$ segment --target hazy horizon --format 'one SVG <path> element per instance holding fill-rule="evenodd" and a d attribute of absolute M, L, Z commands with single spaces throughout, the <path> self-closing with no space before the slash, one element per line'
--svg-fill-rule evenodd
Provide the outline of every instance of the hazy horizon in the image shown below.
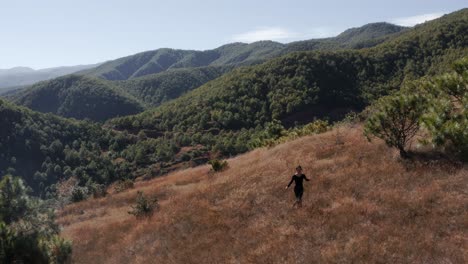
<path fill-rule="evenodd" d="M 57 67 L 95 64 L 149 50 L 164 48 L 200 50 L 212 49 L 233 42 L 242 42 L 249 43 L 262 40 L 269 40 L 285 43 L 300 40 L 335 36 L 349 28 L 362 26 L 369 23 L 386 22 L 404 26 L 410 26 L 440 17 L 445 14 L 464 8 L 463 1 L 405 1 L 397 0 L 390 3 L 383 1 L 348 1 L 344 3 L 337 1 L 290 1 L 287 6 L 281 1 L 258 1 L 252 4 L 244 0 L 234 3 L 221 3 L 211 0 L 200 3 L 184 0 L 167 2 L 142 0 L 134 1 L 102 1 L 96 2 L 85 0 L 73 5 L 63 1 L 53 0 L 38 2 L 22 0 L 4 4 L 0 5 L 0 23 L 10 26 L 0 28 L 0 34 L 10 42 L 2 43 L 0 69 L 9 69 L 17 67 L 28 67 L 36 70 Z"/>

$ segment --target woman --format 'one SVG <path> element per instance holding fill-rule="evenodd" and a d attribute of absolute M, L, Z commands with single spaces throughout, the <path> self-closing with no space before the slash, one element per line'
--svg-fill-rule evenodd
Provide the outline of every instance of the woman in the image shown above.
<path fill-rule="evenodd" d="M 286 189 L 288 189 L 294 180 L 295 184 L 294 191 L 295 192 L 296 200 L 294 204 L 293 205 L 293 209 L 297 203 L 298 207 L 302 207 L 302 197 L 304 189 L 303 188 L 303 180 L 309 181 L 309 180 L 302 172 L 302 168 L 300 165 L 296 167 L 296 171 L 295 175 L 293 175 L 291 180 L 287 186 L 286 185 Z"/>

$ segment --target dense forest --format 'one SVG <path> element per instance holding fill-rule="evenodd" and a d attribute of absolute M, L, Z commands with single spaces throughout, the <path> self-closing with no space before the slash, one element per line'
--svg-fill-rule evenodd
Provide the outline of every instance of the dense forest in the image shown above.
<path fill-rule="evenodd" d="M 1 128 L 0 133 L 0 175 L 10 174 L 20 176 L 28 186 L 32 187 L 34 194 L 44 197 L 54 197 L 56 193 L 56 183 L 74 176 L 77 180 L 77 185 L 93 188 L 98 184 L 108 184 L 119 178 L 128 176 L 125 171 L 119 172 L 119 167 L 113 165 L 109 156 L 102 153 L 109 149 L 110 145 L 116 142 L 126 142 L 128 138 L 117 135 L 109 130 L 103 129 L 100 125 L 86 121 L 79 121 L 61 118 L 50 114 L 43 114 L 0 100 L 0 124 Z"/>
<path fill-rule="evenodd" d="M 162 72 L 128 80 L 115 82 L 115 84 L 119 86 L 128 93 L 141 100 L 146 104 L 150 106 L 157 106 L 165 102 L 178 97 L 184 93 L 200 86 L 218 77 L 232 69 L 230 66 L 207 66 L 209 67 L 187 68 L 173 69 Z"/>

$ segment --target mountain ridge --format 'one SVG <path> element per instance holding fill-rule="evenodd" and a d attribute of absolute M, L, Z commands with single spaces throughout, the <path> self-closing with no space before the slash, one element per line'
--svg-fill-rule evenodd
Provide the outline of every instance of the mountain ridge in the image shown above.
<path fill-rule="evenodd" d="M 4 89 L 16 87 L 20 87 L 33 84 L 37 82 L 51 79 L 65 75 L 70 74 L 87 69 L 95 67 L 100 64 L 98 63 L 96 64 L 83 65 L 69 66 L 63 66 L 47 68 L 39 69 L 36 70 L 29 67 L 25 67 L 21 66 L 15 67 L 8 69 L 0 69 L 0 91 Z"/>
<path fill-rule="evenodd" d="M 104 78 L 111 80 L 120 80 L 129 79 L 142 76 L 142 74 L 152 74 L 173 68 L 179 68 L 209 66 L 219 66 L 232 64 L 247 65 L 255 64 L 291 51 L 295 49 L 297 42 L 285 44 L 268 40 L 256 41 L 258 42 L 248 43 L 236 42 L 223 45 L 214 49 L 201 51 L 195 50 L 184 50 L 164 48 L 148 51 L 138 53 L 106 62 L 96 68 L 87 70 L 80 73 Z M 350 46 L 360 42 L 359 38 L 365 38 L 365 41 L 370 41 L 374 39 L 378 39 L 388 34 L 395 34 L 408 28 L 387 23 L 370 23 L 361 27 L 350 29 L 333 38 L 307 40 L 301 41 L 301 43 L 312 42 L 318 42 L 322 45 L 331 45 L 335 48 Z M 347 38 L 351 38 L 355 34 L 353 42 L 341 35 L 346 32 Z M 162 57 L 163 65 L 157 63 L 162 55 L 166 55 Z M 175 62 L 170 65 L 167 64 L 168 60 Z M 315 49 L 312 46 L 308 49 Z M 365 32 L 366 36 L 361 36 Z M 124 66 L 129 64 L 128 68 Z"/>
<path fill-rule="evenodd" d="M 157 106 L 164 102 L 171 100 L 228 72 L 237 67 L 259 64 L 269 59 L 275 58 L 287 53 L 294 51 L 287 48 L 289 44 L 283 44 L 272 41 L 260 41 L 248 44 L 239 42 L 226 44 L 212 50 L 199 51 L 189 50 L 176 50 L 167 48 L 139 53 L 104 63 L 95 68 L 76 73 L 81 75 L 109 79 L 108 86 L 118 87 L 130 94 L 149 107 Z M 310 47 L 311 50 L 345 49 L 347 39 L 341 44 L 329 41 L 318 47 Z M 7 93 L 7 98 L 15 98 L 18 103 L 26 102 L 31 99 L 18 99 L 26 96 L 27 92 L 18 93 L 16 89 Z M 387 31 L 375 26 L 369 26 L 371 31 L 379 30 L 376 35 L 387 34 Z M 392 27 L 393 31 L 404 28 L 385 24 L 384 27 Z M 368 34 L 358 39 L 373 37 Z M 31 92 L 35 88 L 24 89 Z M 42 109 L 36 105 L 35 110 Z M 37 99 L 42 102 L 48 99 Z M 46 90 L 45 83 L 42 88 Z M 79 115 L 70 115 L 75 117 Z M 33 94 L 28 97 L 32 98 Z"/>

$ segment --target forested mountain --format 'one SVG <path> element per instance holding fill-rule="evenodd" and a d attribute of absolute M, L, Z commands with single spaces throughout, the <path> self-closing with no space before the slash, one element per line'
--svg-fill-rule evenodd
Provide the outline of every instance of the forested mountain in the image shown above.
<path fill-rule="evenodd" d="M 91 90 L 88 85 L 75 85 L 75 82 L 64 82 L 75 86 L 66 88 L 62 79 L 36 85 L 31 88 L 20 89 L 9 92 L 7 97 L 16 98 L 15 102 L 42 112 L 52 112 L 66 117 L 87 118 L 94 120 L 102 120 L 120 115 L 131 114 L 142 110 L 141 106 L 132 108 L 135 100 L 118 100 L 112 99 L 110 103 L 99 106 L 92 102 L 107 101 L 102 98 L 103 94 L 97 93 L 98 87 L 114 87 L 118 86 L 148 106 L 157 106 L 164 102 L 178 97 L 184 93 L 206 83 L 239 66 L 257 64 L 269 59 L 298 50 L 331 50 L 351 48 L 359 48 L 374 45 L 384 40 L 394 37 L 398 32 L 402 32 L 405 28 L 385 23 L 376 23 L 357 28 L 351 29 L 334 38 L 283 44 L 270 41 L 261 41 L 249 44 L 241 43 L 228 44 L 212 50 L 202 51 L 190 51 L 166 49 L 144 52 L 105 63 L 95 68 L 80 72 L 86 76 L 94 76 L 110 80 L 109 82 L 101 81 Z M 89 89 L 82 92 L 91 103 L 91 108 L 81 109 L 79 104 L 69 105 L 74 102 L 86 105 L 81 99 L 73 99 L 79 94 L 78 87 Z M 59 99 L 55 98 L 59 88 L 65 90 L 74 92 L 62 92 Z M 94 109 L 99 109 L 100 114 L 93 114 Z M 57 102 L 50 105 L 41 105 L 47 102 Z M 106 89 L 108 95 L 112 89 Z M 94 80 L 86 83 L 98 82 Z M 120 108 L 121 112 L 114 109 Z"/>
<path fill-rule="evenodd" d="M 289 43 L 282 53 L 284 54 L 293 51 L 327 50 L 346 49 L 355 49 L 371 47 L 381 43 L 389 39 L 397 37 L 397 36 L 409 29 L 407 28 L 383 22 L 378 23 L 371 23 L 360 27 L 348 29 L 335 37 L 322 39 L 314 39 Z"/>
<path fill-rule="evenodd" d="M 141 77 L 128 80 L 113 82 L 126 91 L 150 106 L 157 106 L 162 103 L 178 97 L 184 93 L 200 86 L 218 77 L 232 69 L 230 66 L 209 66 L 205 67 L 187 68 L 174 69 L 168 70 L 160 73 L 148 75 Z"/>
<path fill-rule="evenodd" d="M 259 63 L 271 58 L 294 51 L 303 50 L 327 49 L 328 50 L 340 48 L 360 48 L 375 45 L 381 42 L 395 34 L 404 30 L 406 28 L 386 23 L 374 23 L 358 28 L 349 29 L 336 37 L 332 38 L 311 40 L 287 44 L 283 44 L 271 41 L 260 41 L 249 44 L 241 43 L 234 43 L 225 45 L 212 50 L 200 51 L 186 50 L 161 49 L 144 52 L 107 62 L 93 69 L 86 70 L 80 73 L 88 75 L 101 77 L 110 80 L 125 80 L 176 68 L 188 68 L 206 66 L 216 66 L 231 65 L 236 66 L 254 64 Z"/>
<path fill-rule="evenodd" d="M 207 66 L 218 66 L 230 64 L 245 64 L 254 63 L 266 58 L 271 57 L 283 48 L 283 44 L 270 41 L 263 41 L 250 44 L 236 43 L 225 45 L 213 50 L 200 51 L 190 50 L 176 50 L 167 48 L 144 52 L 107 62 L 93 69 L 81 72 L 83 74 L 100 77 L 110 80 L 124 80 L 161 72 L 169 69 L 178 68 L 185 68 Z"/>
<path fill-rule="evenodd" d="M 32 84 L 41 81 L 50 79 L 80 71 L 87 69 L 96 67 L 98 64 L 94 64 L 90 65 L 69 66 L 49 68 L 44 69 L 36 70 L 26 67 L 17 67 L 9 69 L 0 69 L 0 90 L 4 88 L 23 86 Z"/>
<path fill-rule="evenodd" d="M 108 123 L 117 129 L 137 133 L 142 130 L 149 135 L 164 135 L 165 140 L 171 140 L 178 146 L 202 144 L 213 151 L 228 155 L 246 151 L 248 147 L 268 127 L 274 126 L 276 120 L 280 120 L 287 126 L 308 122 L 316 118 L 325 118 L 338 119 L 351 110 L 360 111 L 373 100 L 399 88 L 403 81 L 447 71 L 451 62 L 458 58 L 468 55 L 468 8 L 418 26 L 393 39 L 372 48 L 354 51 L 324 52 L 296 52 L 256 66 L 239 68 L 188 93 L 159 107 L 134 116 L 128 116 L 112 120 Z M 151 156 L 150 149 L 144 155 Z"/>
<path fill-rule="evenodd" d="M 67 117 L 82 119 L 88 118 L 92 120 L 99 121 L 105 120 L 114 117 L 138 113 L 144 109 L 142 105 L 137 100 L 109 81 L 99 79 L 80 75 L 69 75 L 49 81 L 41 82 L 30 87 L 15 94 L 11 95 L 13 102 L 26 106 L 34 110 L 47 113 L 52 113 Z"/>

